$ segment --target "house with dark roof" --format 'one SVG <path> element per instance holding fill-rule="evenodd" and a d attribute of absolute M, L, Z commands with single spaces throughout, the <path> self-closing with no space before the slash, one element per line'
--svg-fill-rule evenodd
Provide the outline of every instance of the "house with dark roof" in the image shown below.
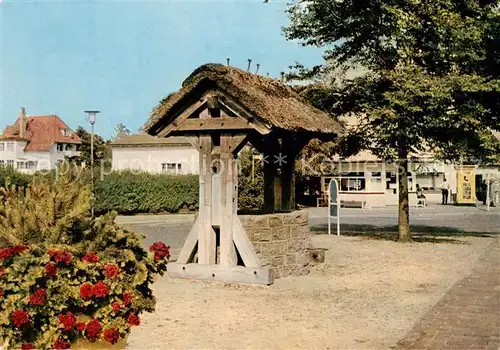
<path fill-rule="evenodd" d="M 61 118 L 56 115 L 34 116 L 27 116 L 24 108 L 21 108 L 20 116 L 13 125 L 7 127 L 0 136 L 0 166 L 11 166 L 23 172 L 31 173 L 40 170 L 47 170 L 54 169 L 58 164 L 66 159 L 73 159 L 79 156 L 78 148 L 81 143 L 80 139 L 75 133 Z"/>
<path fill-rule="evenodd" d="M 110 145 L 112 150 L 112 169 L 118 171 L 125 170 L 172 174 L 199 174 L 199 155 L 197 149 L 194 148 L 186 137 L 171 137 L 161 138 L 152 136 L 145 134 L 132 134 L 113 141 Z"/>

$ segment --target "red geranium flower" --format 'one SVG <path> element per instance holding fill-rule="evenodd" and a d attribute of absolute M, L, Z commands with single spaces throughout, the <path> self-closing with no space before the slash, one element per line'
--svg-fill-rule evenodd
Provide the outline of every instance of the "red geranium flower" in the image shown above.
<path fill-rule="evenodd" d="M 3 291 L 1 287 L 0 289 L 0 298 L 4 297 L 3 296 Z"/>
<path fill-rule="evenodd" d="M 84 283 L 80 288 L 80 295 L 84 300 L 87 299 L 91 298 L 93 295 L 93 288 L 94 286 L 90 283 Z"/>
<path fill-rule="evenodd" d="M 85 334 L 87 338 L 90 342 L 94 342 L 98 339 L 100 334 L 102 330 L 102 327 L 98 320 L 92 320 L 87 324 Z"/>
<path fill-rule="evenodd" d="M 18 246 L 9 247 L 1 249 L 0 250 L 0 261 L 5 260 L 14 255 L 26 251 L 24 250 L 30 249 L 26 246 L 22 245 L 18 245 Z"/>
<path fill-rule="evenodd" d="M 56 263 L 61 264 L 68 266 L 70 265 L 72 258 L 72 254 L 68 252 L 59 250 L 49 250 L 48 252 L 51 257 Z"/>
<path fill-rule="evenodd" d="M 99 261 L 99 257 L 93 252 L 88 252 L 82 259 L 83 262 L 94 263 L 98 262 Z"/>
<path fill-rule="evenodd" d="M 150 246 L 149 250 L 154 253 L 154 261 L 158 261 L 166 257 L 168 259 L 170 256 L 170 246 L 166 246 L 163 242 L 157 242 Z"/>
<path fill-rule="evenodd" d="M 67 312 L 64 316 L 64 314 L 60 314 L 58 317 L 59 320 L 63 326 L 64 330 L 68 331 L 72 329 L 76 324 L 77 319 L 71 312 Z"/>
<path fill-rule="evenodd" d="M 29 320 L 28 313 L 23 310 L 16 310 L 12 315 L 13 322 L 17 329 L 18 328 L 22 327 L 25 324 L 29 323 Z"/>
<path fill-rule="evenodd" d="M 53 347 L 53 348 L 58 350 L 61 349 L 69 349 L 70 347 L 70 343 L 64 339 L 60 337 L 58 337 L 58 339 L 54 342 Z"/>
<path fill-rule="evenodd" d="M 42 305 L 45 303 L 47 295 L 46 297 L 46 294 L 45 289 L 38 289 L 35 293 L 31 295 L 29 299 L 29 303 L 32 305 Z"/>
<path fill-rule="evenodd" d="M 76 325 L 76 329 L 81 332 L 82 331 L 84 331 L 86 327 L 86 324 L 82 322 L 81 323 L 77 323 Z"/>
<path fill-rule="evenodd" d="M 54 277 L 56 276 L 58 271 L 57 266 L 57 265 L 53 263 L 49 263 L 45 265 L 45 274 L 49 277 Z"/>
<path fill-rule="evenodd" d="M 23 345 L 22 343 L 21 350 L 34 350 L 35 348 L 33 344 L 31 343 L 24 343 Z"/>
<path fill-rule="evenodd" d="M 116 312 L 118 312 L 121 308 L 120 304 L 118 302 L 114 302 L 113 304 L 112 302 L 112 309 Z"/>
<path fill-rule="evenodd" d="M 6 271 L 5 267 L 0 267 L 0 278 L 4 276 L 6 274 L 5 269 Z"/>
<path fill-rule="evenodd" d="M 106 330 L 105 329 L 104 335 L 104 339 L 108 342 L 112 344 L 116 344 L 119 339 L 120 335 L 118 331 L 115 327 L 113 327 Z"/>
<path fill-rule="evenodd" d="M 124 292 L 123 295 L 123 301 L 125 306 L 128 306 L 132 304 L 132 301 L 134 296 L 133 292 Z"/>
<path fill-rule="evenodd" d="M 105 266 L 105 271 L 104 273 L 106 277 L 110 278 L 114 278 L 118 275 L 119 269 L 117 265 L 113 264 L 108 264 L 106 265 Z"/>
<path fill-rule="evenodd" d="M 137 315 L 131 314 L 130 314 L 127 321 L 130 326 L 139 326 L 140 324 L 140 319 Z"/>
<path fill-rule="evenodd" d="M 93 286 L 92 291 L 93 294 L 98 297 L 103 297 L 107 296 L 109 292 L 109 288 L 105 284 L 100 281 Z"/>

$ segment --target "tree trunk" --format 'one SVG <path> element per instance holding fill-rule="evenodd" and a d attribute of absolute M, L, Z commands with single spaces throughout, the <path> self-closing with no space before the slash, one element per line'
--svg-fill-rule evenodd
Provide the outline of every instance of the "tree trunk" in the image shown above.
<path fill-rule="evenodd" d="M 408 152 L 405 147 L 400 147 L 399 151 L 398 170 L 398 242 L 411 242 L 412 238 L 410 233 L 409 220 L 409 210 L 408 187 Z"/>

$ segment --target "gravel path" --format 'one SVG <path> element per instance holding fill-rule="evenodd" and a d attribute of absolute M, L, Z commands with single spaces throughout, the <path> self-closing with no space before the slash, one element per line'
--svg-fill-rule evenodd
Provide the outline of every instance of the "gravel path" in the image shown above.
<path fill-rule="evenodd" d="M 328 349 L 386 349 L 396 344 L 412 327 L 444 294 L 455 282 L 468 275 L 493 238 L 465 237 L 438 244 L 428 243 L 403 244 L 387 241 L 365 239 L 357 237 L 320 236 L 313 236 L 314 246 L 328 248 L 325 264 L 316 266 L 309 276 L 278 279 L 271 287 L 232 285 L 161 278 L 154 286 L 158 301 L 156 313 L 143 316 L 141 326 L 134 329 L 129 340 L 129 349 L 211 348 Z"/>

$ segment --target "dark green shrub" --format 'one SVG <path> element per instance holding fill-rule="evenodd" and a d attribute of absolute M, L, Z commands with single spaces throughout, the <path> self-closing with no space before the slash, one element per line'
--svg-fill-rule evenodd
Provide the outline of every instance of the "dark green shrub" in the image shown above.
<path fill-rule="evenodd" d="M 264 183 L 262 162 L 258 160 L 253 161 L 253 168 L 252 165 L 252 159 L 253 153 L 251 148 L 246 148 L 240 152 L 239 157 L 240 165 L 238 203 L 240 212 L 245 213 L 260 211 L 263 209 L 264 201 Z"/>
<path fill-rule="evenodd" d="M 31 181 L 32 176 L 22 173 L 10 166 L 6 167 L 0 167 L 0 186 L 4 186 L 7 182 L 8 183 L 17 187 L 26 187 Z"/>
<path fill-rule="evenodd" d="M 101 213 L 114 210 L 121 214 L 148 213 L 156 213 L 167 212 L 174 213 L 183 208 L 193 210 L 197 208 L 198 204 L 198 190 L 199 184 L 197 175 L 172 175 L 143 173 L 135 174 L 129 171 L 113 172 L 96 183 L 96 212 Z"/>

